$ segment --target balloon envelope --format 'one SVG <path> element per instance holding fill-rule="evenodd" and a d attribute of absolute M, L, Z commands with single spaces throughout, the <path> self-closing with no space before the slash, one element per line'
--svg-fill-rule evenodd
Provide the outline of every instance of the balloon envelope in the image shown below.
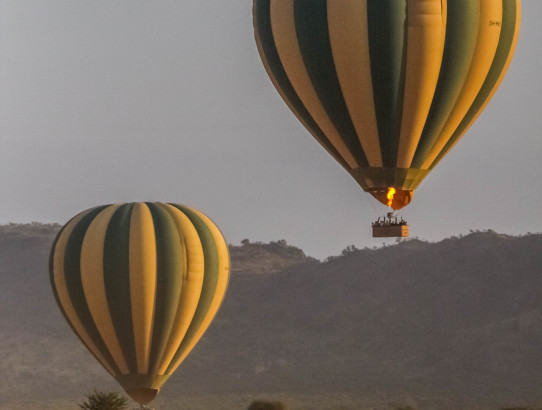
<path fill-rule="evenodd" d="M 57 302 L 64 316 L 81 341 L 110 374 L 115 378 L 132 398 L 142 405 L 154 399 L 161 387 L 200 339 L 218 310 L 226 291 L 229 277 L 229 255 L 227 246 L 219 230 L 210 219 L 197 210 L 176 204 L 152 203 L 130 203 L 96 207 L 80 213 L 64 226 L 53 244 L 50 261 L 50 279 Z"/>
<path fill-rule="evenodd" d="M 419 184 L 473 123 L 494 93 L 510 63 L 518 36 L 520 16 L 520 0 L 254 0 L 253 12 L 256 42 L 264 65 L 273 83 L 294 114 L 331 155 L 352 175 L 362 188 L 381 202 L 397 209 L 407 205 Z M 390 201 L 387 197 L 389 187 L 396 188 L 396 196 Z"/>

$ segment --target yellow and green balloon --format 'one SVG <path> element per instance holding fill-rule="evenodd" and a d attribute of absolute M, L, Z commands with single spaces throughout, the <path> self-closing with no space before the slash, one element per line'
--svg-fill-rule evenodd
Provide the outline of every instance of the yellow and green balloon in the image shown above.
<path fill-rule="evenodd" d="M 50 278 L 55 297 L 64 316 L 77 336 L 100 363 L 120 384 L 133 399 L 143 405 L 154 399 L 162 386 L 198 342 L 216 314 L 224 297 L 229 279 L 229 252 L 225 241 L 216 225 L 206 216 L 197 210 L 176 204 L 156 203 L 129 203 L 95 207 L 78 214 L 63 227 L 53 244 L 50 260 Z"/>
<path fill-rule="evenodd" d="M 398 210 L 409 203 L 418 185 L 464 134 L 485 107 L 499 85 L 510 63 L 518 36 L 520 17 L 520 0 L 254 0 L 253 12 L 256 41 L 260 55 L 268 74 L 279 93 L 300 121 L 330 154 L 350 173 L 362 188 L 384 204 L 389 204 L 388 191 L 393 187 L 397 192 L 389 205 Z"/>

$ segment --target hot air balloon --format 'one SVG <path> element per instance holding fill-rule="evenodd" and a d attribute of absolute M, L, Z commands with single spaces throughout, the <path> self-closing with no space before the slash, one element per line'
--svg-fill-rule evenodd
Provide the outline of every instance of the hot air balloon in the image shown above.
<path fill-rule="evenodd" d="M 351 174 L 361 187 L 382 203 L 397 211 L 410 203 L 414 190 L 471 126 L 493 95 L 509 66 L 517 40 L 520 20 L 520 0 L 253 0 L 253 15 L 256 43 L 265 68 L 275 87 L 296 116 L 325 149 Z"/>
<path fill-rule="evenodd" d="M 219 230 L 209 218 L 197 210 L 176 204 L 154 203 L 129 203 L 95 207 L 78 214 L 62 228 L 52 247 L 50 261 L 50 279 L 56 300 L 65 318 L 80 340 L 100 363 L 119 383 L 132 398 L 143 406 L 155 398 L 161 387 L 194 347 L 208 327 L 219 308 L 225 294 L 229 278 L 229 255 L 227 246 Z"/>

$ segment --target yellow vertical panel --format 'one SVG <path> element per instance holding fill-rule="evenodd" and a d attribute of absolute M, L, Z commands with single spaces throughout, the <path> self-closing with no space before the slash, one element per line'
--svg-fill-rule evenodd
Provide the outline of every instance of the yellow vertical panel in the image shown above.
<path fill-rule="evenodd" d="M 172 368 L 171 373 L 175 370 L 178 365 L 182 362 L 198 342 L 209 326 L 220 307 L 226 291 L 229 279 L 230 263 L 228 247 L 218 227 L 213 223 L 211 219 L 196 209 L 188 208 L 202 219 L 211 232 L 217 247 L 218 259 L 218 279 L 214 295 L 208 310 L 199 328 L 182 355 L 177 361 Z"/>
<path fill-rule="evenodd" d="M 55 246 L 53 258 L 53 280 L 60 304 L 66 315 L 69 322 L 82 342 L 111 375 L 115 376 L 115 373 L 92 340 L 78 316 L 70 298 L 66 282 L 64 267 L 64 260 L 68 240 L 74 228 L 91 210 L 88 210 L 74 217 L 66 226 L 60 235 Z"/>
<path fill-rule="evenodd" d="M 494 95 L 497 90 L 502 82 L 506 73 L 507 72 L 513 58 L 519 36 L 519 29 L 521 21 L 521 4 L 520 0 L 515 0 L 517 5 L 516 16 L 516 28 L 513 41 L 509 53 L 508 58 L 498 79 L 491 92 L 485 101 L 476 114 L 465 128 L 461 136 L 455 140 L 453 144 L 448 148 L 448 152 L 454 147 L 461 138 L 476 121 Z M 439 162 L 434 162 L 428 167 L 433 168 Z"/>
<path fill-rule="evenodd" d="M 413 158 L 429 112 L 438 81 L 444 49 L 443 37 L 445 28 L 443 23 L 442 8 L 441 0 L 409 0 L 407 18 L 408 26 L 406 61 L 406 72 L 402 119 L 399 143 L 397 167 L 402 168 L 409 168 Z"/>
<path fill-rule="evenodd" d="M 329 33 L 334 61 L 342 92 L 355 128 L 364 152 L 371 167 L 383 167 L 374 101 L 370 60 L 368 23 L 367 18 L 367 0 L 334 0 L 327 3 Z"/>
<path fill-rule="evenodd" d="M 467 113 L 479 92 L 485 81 L 494 59 L 499 42 L 501 30 L 501 25 L 491 24 L 489 22 L 501 22 L 503 10 L 502 5 L 502 1 L 490 0 L 480 0 L 480 18 L 477 42 L 471 65 L 461 92 L 455 105 L 440 135 L 423 164 L 421 168 L 425 169 L 429 168 L 456 130 Z"/>
<path fill-rule="evenodd" d="M 92 317 L 100 334 L 122 374 L 129 374 L 129 369 L 120 345 L 113 323 L 107 299 L 104 278 L 103 266 L 104 244 L 107 228 L 113 214 L 122 204 L 110 205 L 97 215 L 90 225 L 86 233 L 82 244 L 81 253 L 81 276 L 85 297 Z"/>
<path fill-rule="evenodd" d="M 344 160 L 352 168 L 360 167 L 357 162 L 343 141 L 324 108 L 313 86 L 303 60 L 296 33 L 294 14 L 294 0 L 271 0 L 271 24 L 277 50 L 284 68 L 293 87 L 301 100 L 315 121 Z"/>
<path fill-rule="evenodd" d="M 202 244 L 197 231 L 187 216 L 178 209 L 168 204 L 160 204 L 173 218 L 182 240 L 185 245 L 186 253 L 181 295 L 178 308 L 172 329 L 172 332 L 169 338 L 157 371 L 157 375 L 163 375 L 171 362 L 181 343 L 192 320 L 198 304 L 202 290 L 204 275 L 204 256 Z"/>
<path fill-rule="evenodd" d="M 156 293 L 157 271 L 157 257 L 155 233 L 152 215 L 147 205 L 143 203 L 136 203 L 132 210 L 130 222 L 129 253 L 130 296 L 132 311 L 132 321 L 138 373 L 147 374 L 149 367 L 150 353 Z"/>

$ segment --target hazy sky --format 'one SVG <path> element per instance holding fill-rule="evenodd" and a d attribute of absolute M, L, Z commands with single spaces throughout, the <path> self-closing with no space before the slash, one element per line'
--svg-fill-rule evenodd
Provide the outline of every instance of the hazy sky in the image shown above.
<path fill-rule="evenodd" d="M 261 64 L 253 38 L 251 0 L 145 0 L 0 0 L 0 223 L 37 221 L 63 223 L 83 209 L 106 203 L 150 200 L 184 203 L 202 210 L 218 224 L 231 244 L 246 238 L 256 242 L 284 239 L 319 259 L 339 252 L 348 245 L 377 247 L 384 241 L 371 238 L 370 223 L 388 210 L 360 189 L 356 183 L 296 120 L 274 89 Z M 478 228 L 513 234 L 542 232 L 542 0 L 524 0 L 522 27 L 516 55 L 502 86 L 475 125 L 416 191 L 412 204 L 401 213 L 411 224 L 411 235 L 432 241 Z"/>

